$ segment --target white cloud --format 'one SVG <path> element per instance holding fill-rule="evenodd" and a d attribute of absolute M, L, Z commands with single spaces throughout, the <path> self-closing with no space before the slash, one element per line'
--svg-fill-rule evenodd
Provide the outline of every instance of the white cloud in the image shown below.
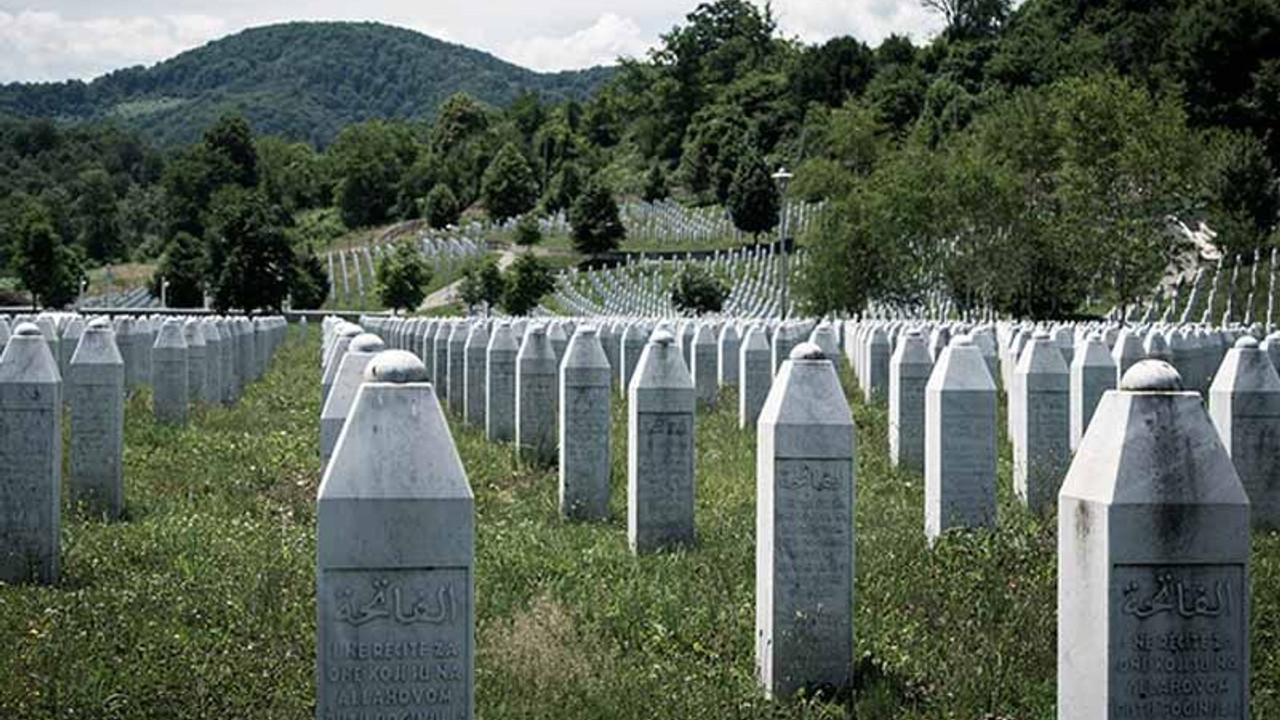
<path fill-rule="evenodd" d="M 920 43 L 942 28 L 943 23 L 939 17 L 924 9 L 919 0 L 775 0 L 773 6 L 781 31 L 788 36 L 798 36 L 806 42 L 817 43 L 838 35 L 852 35 L 874 46 L 890 34 L 907 34 Z"/>
<path fill-rule="evenodd" d="M 653 44 L 654 38 L 646 38 L 640 27 L 633 19 L 605 12 L 591 26 L 562 37 L 540 36 L 512 41 L 499 54 L 515 63 L 532 69 L 545 71 L 582 68 L 614 63 L 619 56 L 640 57 Z"/>
<path fill-rule="evenodd" d="M 109 16 L 71 19 L 54 12 L 24 10 L 13 13 L 0 11 L 0 82 L 15 80 L 57 80 L 69 78 L 88 79 L 117 68 L 157 62 L 225 34 L 227 27 L 224 21 L 216 17 L 195 14 L 162 16 Z"/>

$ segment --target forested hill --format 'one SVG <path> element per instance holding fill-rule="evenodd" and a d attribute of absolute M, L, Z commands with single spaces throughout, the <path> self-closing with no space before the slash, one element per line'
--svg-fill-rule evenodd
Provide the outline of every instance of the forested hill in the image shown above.
<path fill-rule="evenodd" d="M 441 41 L 410 30 L 374 23 L 325 22 L 281 24 L 250 29 L 205 45 L 148 68 L 136 67 L 116 71 L 89 82 L 15 83 L 0 86 L 0 114 L 68 120 L 116 119 L 162 144 L 191 142 L 228 111 L 244 115 L 256 131 L 325 146 L 346 125 L 372 118 L 431 118 L 440 104 L 454 93 L 465 92 L 491 105 L 504 106 L 524 91 L 536 91 L 547 101 L 584 97 L 614 73 L 610 67 L 543 75 L 506 62 L 484 52 Z"/>

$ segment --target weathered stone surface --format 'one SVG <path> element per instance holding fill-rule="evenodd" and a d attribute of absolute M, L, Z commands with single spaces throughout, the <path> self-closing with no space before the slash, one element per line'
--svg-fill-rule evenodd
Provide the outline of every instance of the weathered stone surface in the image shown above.
<path fill-rule="evenodd" d="M 639 359 L 647 344 L 650 332 L 649 327 L 642 322 L 634 322 L 629 324 L 623 334 L 621 345 L 621 357 L 620 392 L 625 397 Z"/>
<path fill-rule="evenodd" d="M 188 394 L 191 402 L 203 402 L 205 397 L 206 377 L 208 371 L 207 346 L 200 320 L 189 319 L 184 321 L 182 326 L 184 338 L 188 348 L 187 358 L 188 380 Z"/>
<path fill-rule="evenodd" d="M 690 353 L 692 358 L 691 375 L 695 390 L 695 396 L 698 403 L 709 409 L 714 409 L 717 403 L 718 393 L 718 346 L 717 333 L 711 325 L 702 322 L 695 328 Z"/>
<path fill-rule="evenodd" d="M 468 719 L 474 716 L 474 498 L 440 406 L 420 360 L 409 352 L 384 351 L 370 364 L 319 491 L 317 514 L 317 719 L 386 716 L 388 703 L 396 707 L 398 716 Z"/>
<path fill-rule="evenodd" d="M 57 582 L 60 572 L 60 553 L 62 441 L 62 420 L 61 381 L 56 362 L 37 326 L 30 323 L 19 323 L 0 357 L 0 456 L 5 460 L 0 465 L 0 581 L 11 583 L 34 582 L 49 584 Z"/>
<path fill-rule="evenodd" d="M 557 397 L 557 369 L 555 356 L 543 325 L 535 325 L 527 330 L 516 361 L 516 418 L 515 439 L 521 458 L 536 463 L 549 464 L 556 459 Z"/>
<path fill-rule="evenodd" d="M 1270 529 L 1280 528 L 1280 379 L 1266 354 L 1253 337 L 1245 336 L 1228 353 L 1215 377 L 1209 393 L 1209 414 L 1230 457 L 1249 500 L 1252 522 L 1255 527 Z"/>
<path fill-rule="evenodd" d="M 996 388 L 981 354 L 969 336 L 958 336 L 939 356 L 925 389 L 925 531 L 930 543 L 950 529 L 994 527 L 996 519 L 997 425 Z"/>
<path fill-rule="evenodd" d="M 933 368 L 933 363 L 922 333 L 915 328 L 906 332 L 890 360 L 888 390 L 890 459 L 894 465 L 913 472 L 922 472 L 924 468 L 925 450 L 925 390 Z"/>
<path fill-rule="evenodd" d="M 322 376 L 322 385 L 321 408 L 327 402 L 340 362 L 351 340 L 363 332 L 362 328 L 356 325 L 345 323 L 338 330 L 326 360 Z M 235 354 L 233 353 L 231 369 L 233 387 L 238 381 L 233 377 L 240 372 L 239 363 L 235 361 Z"/>
<path fill-rule="evenodd" d="M 773 371 L 770 346 L 762 326 L 756 324 L 748 329 L 741 344 L 739 363 L 739 428 L 744 429 L 756 427 L 757 419 L 771 388 L 773 380 Z"/>
<path fill-rule="evenodd" d="M 496 325 L 487 350 L 486 366 L 485 417 L 487 439 L 492 442 L 513 440 L 515 436 L 516 360 L 518 350 L 510 323 L 500 320 Z"/>
<path fill-rule="evenodd" d="M 461 417 L 464 411 L 465 391 L 465 349 L 469 327 L 466 322 L 459 322 L 454 324 L 450 333 L 447 348 L 447 357 L 448 409 L 456 416 Z"/>
<path fill-rule="evenodd" d="M 320 426 L 320 449 L 322 470 L 327 466 L 362 382 L 367 365 L 379 353 L 385 351 L 385 344 L 379 336 L 364 332 L 352 339 L 339 365 L 329 397 L 321 411 Z"/>
<path fill-rule="evenodd" d="M 72 505 L 93 517 L 120 518 L 124 509 L 123 464 L 124 402 L 124 363 L 116 345 L 110 323 L 103 319 L 95 319 L 82 332 L 70 362 L 66 389 L 70 414 L 69 472 L 68 483 Z"/>
<path fill-rule="evenodd" d="M 1164 362 L 1146 361 L 1135 365 L 1123 378 L 1121 390 L 1105 393 L 1063 484 L 1058 501 L 1058 720 L 1096 720 L 1100 718 L 1249 718 L 1249 580 L 1250 544 L 1248 499 L 1196 392 L 1182 392 L 1176 371 Z"/>
<path fill-rule="evenodd" d="M 801 689 L 824 690 L 836 696 L 848 691 L 852 685 L 853 653 L 854 551 L 854 512 L 856 477 L 856 441 L 852 417 L 832 362 L 816 343 L 798 344 L 779 373 L 757 423 L 756 630 L 755 656 L 758 680 L 769 695 L 788 698 Z"/>
<path fill-rule="evenodd" d="M 1013 399 L 1010 438 L 1013 449 L 1014 489 L 1019 498 L 1033 511 L 1039 511 L 1055 502 L 1061 480 L 1070 461 L 1070 420 L 1069 373 L 1058 348 L 1046 332 L 1037 331 L 1024 349 L 1014 373 L 1010 391 Z"/>
<path fill-rule="evenodd" d="M 628 540 L 634 553 L 648 553 L 695 542 L 694 508 L 695 490 L 694 466 L 695 452 L 695 401 L 692 380 L 684 363 L 677 342 L 668 331 L 658 330 L 650 339 L 629 388 L 628 403 Z"/>
<path fill-rule="evenodd" d="M 577 330 L 567 346 L 559 377 L 559 483 L 560 512 L 564 518 L 579 520 L 606 520 L 609 514 L 611 455 L 611 369 L 594 327 L 585 324 Z"/>
<path fill-rule="evenodd" d="M 1070 448 L 1073 452 L 1078 446 L 1100 400 L 1105 391 L 1115 389 L 1117 376 L 1115 362 L 1099 335 L 1095 333 L 1089 336 L 1073 355 L 1070 370 Z"/>
<path fill-rule="evenodd" d="M 740 361 L 740 343 L 741 339 L 734 323 L 728 322 L 724 326 L 718 339 L 718 355 L 719 385 L 723 387 L 736 387 L 739 381 Z"/>
<path fill-rule="evenodd" d="M 203 390 L 203 400 L 208 405 L 213 405 L 220 402 L 223 382 L 223 359 L 222 338 L 213 320 L 205 319 L 200 322 L 200 327 L 205 340 L 206 350 L 206 369 L 205 386 Z"/>
<path fill-rule="evenodd" d="M 162 325 L 153 349 L 153 412 L 157 423 L 171 425 L 184 425 L 188 422 L 189 408 L 187 354 L 188 349 L 183 335 L 182 324 L 177 320 L 169 320 Z"/>
<path fill-rule="evenodd" d="M 485 397 L 486 372 L 485 367 L 490 336 L 487 325 L 483 323 L 476 323 L 470 330 L 466 342 L 465 351 L 463 413 L 466 423 L 475 427 L 484 427 L 486 402 Z"/>

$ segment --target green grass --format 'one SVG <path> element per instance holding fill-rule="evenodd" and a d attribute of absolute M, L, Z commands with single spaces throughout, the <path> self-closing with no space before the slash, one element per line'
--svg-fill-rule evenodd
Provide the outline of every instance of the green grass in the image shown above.
<path fill-rule="evenodd" d="M 856 613 L 858 692 L 850 705 L 811 699 L 777 703 L 764 700 L 753 683 L 754 585 L 754 433 L 738 430 L 732 393 L 726 393 L 717 412 L 700 415 L 697 430 L 698 545 L 686 551 L 636 559 L 625 546 L 625 403 L 614 397 L 612 516 L 606 523 L 569 524 L 557 519 L 555 471 L 519 468 L 509 446 L 489 444 L 475 429 L 455 426 L 455 437 L 477 500 L 477 717 L 485 718 L 782 718 L 1035 719 L 1052 717 L 1055 691 L 1055 573 L 1053 520 L 1028 517 L 1011 498 L 1007 446 L 1001 462 L 1000 530 L 948 537 L 932 552 L 923 540 L 923 491 L 920 476 L 895 472 L 887 462 L 884 410 L 854 402 L 859 444 Z M 200 412 L 189 429 L 158 428 L 151 422 L 146 395 L 131 400 L 126 418 L 128 522 L 108 525 L 69 518 L 64 527 L 64 580 L 57 588 L 0 587 L 0 718 L 312 718 L 314 631 L 314 498 L 317 482 L 318 332 L 307 343 L 289 342 L 266 380 L 252 387 L 238 407 Z M 1280 535 L 1256 535 L 1253 571 L 1253 718 L 1280 716 Z"/>

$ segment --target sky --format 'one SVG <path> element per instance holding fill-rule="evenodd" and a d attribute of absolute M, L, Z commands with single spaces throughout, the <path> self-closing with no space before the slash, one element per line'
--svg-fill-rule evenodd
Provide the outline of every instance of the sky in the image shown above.
<path fill-rule="evenodd" d="M 136 65 L 149 65 L 245 28 L 290 20 L 372 20 L 414 29 L 444 40 L 478 48 L 525 67 L 545 71 L 583 68 L 613 62 L 619 56 L 640 57 L 697 5 L 698 0 L 353 0 L 46 0 L 32 4 L 22 0 L 0 0 L 0 82 L 90 79 L 111 70 Z M 774 0 L 772 4 L 782 35 L 817 43 L 834 36 L 850 34 L 874 45 L 891 33 L 902 33 L 921 41 L 940 28 L 940 20 L 921 7 L 919 0 Z"/>

